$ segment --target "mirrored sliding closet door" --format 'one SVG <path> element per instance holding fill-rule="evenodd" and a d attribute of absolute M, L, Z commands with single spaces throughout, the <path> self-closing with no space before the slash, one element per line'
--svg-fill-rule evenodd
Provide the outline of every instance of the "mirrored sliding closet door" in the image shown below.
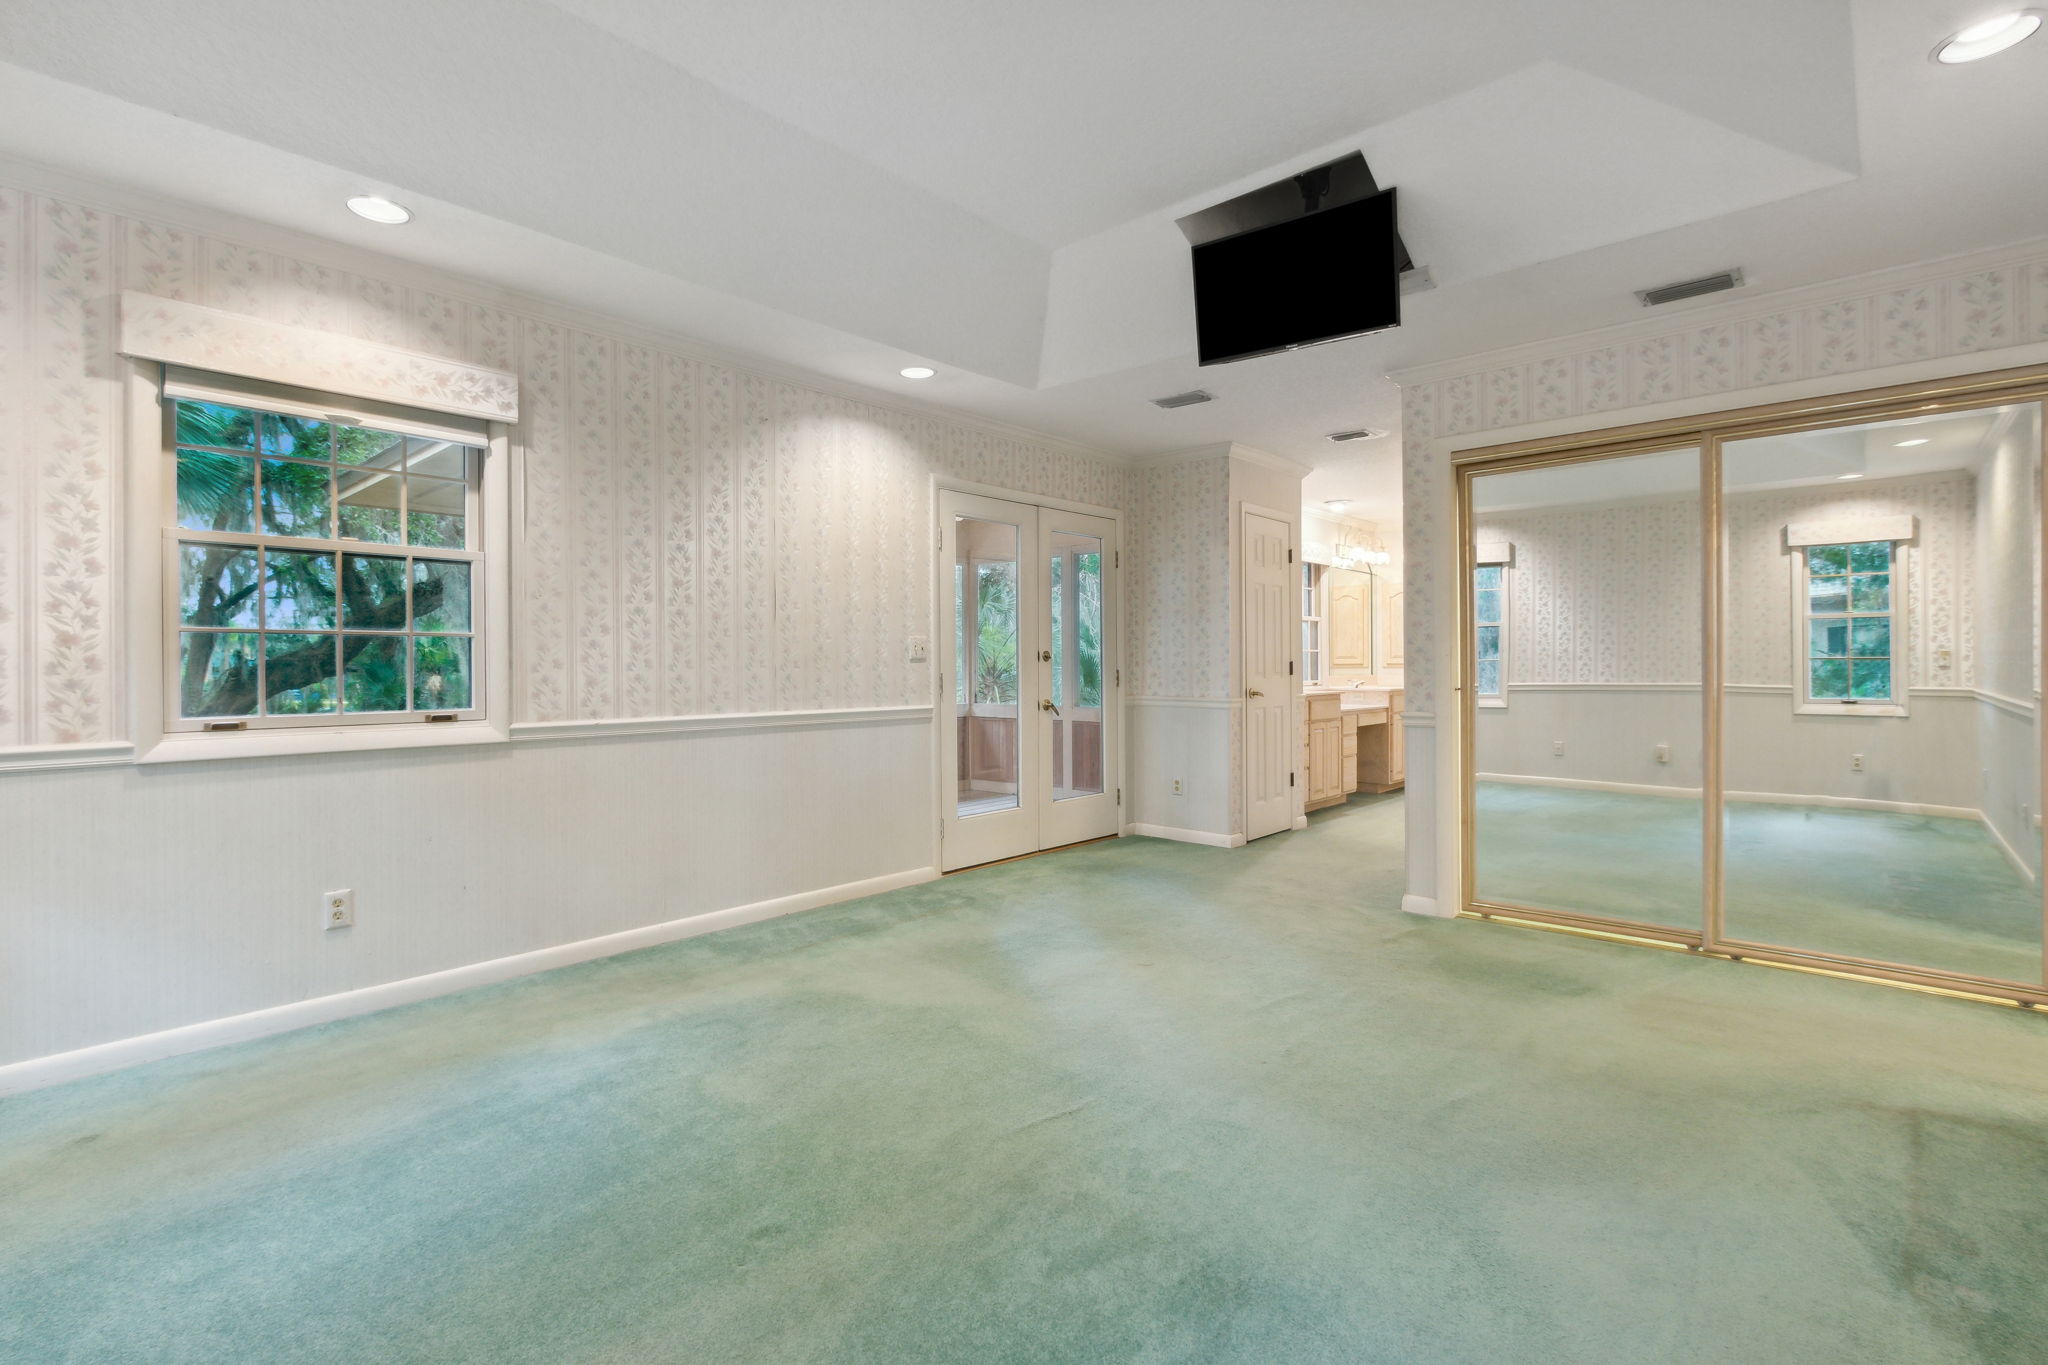
<path fill-rule="evenodd" d="M 1830 426 L 1806 425 L 1724 441 L 1720 456 L 1725 608 L 1723 635 L 1723 939 L 1846 961 L 2033 984 L 2042 982 L 2041 736 L 2039 715 L 2041 407 L 2019 402 Z"/>
<path fill-rule="evenodd" d="M 1700 452 L 1693 447 L 1474 474 L 1468 486 L 1466 611 L 1471 842 L 1468 881 L 1475 901 L 1698 932 L 1702 918 L 1702 516 Z"/>

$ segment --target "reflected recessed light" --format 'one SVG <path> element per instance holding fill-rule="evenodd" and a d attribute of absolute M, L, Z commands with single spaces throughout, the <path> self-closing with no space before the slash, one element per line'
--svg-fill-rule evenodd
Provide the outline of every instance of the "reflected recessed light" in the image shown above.
<path fill-rule="evenodd" d="M 1848 473 L 1837 476 L 1838 481 L 1855 480 L 1865 477 L 1860 473 Z"/>
<path fill-rule="evenodd" d="M 915 380 L 927 379 L 935 376 L 935 369 L 924 366 L 912 366 L 903 368 L 899 372 L 902 377 Z"/>
<path fill-rule="evenodd" d="M 2030 37 L 2042 26 L 2042 15 L 2037 11 L 2026 10 L 2006 13 L 1966 28 L 1943 41 L 1933 52 L 1934 61 L 1944 64 L 1961 64 L 1981 59 L 2007 49 Z"/>
<path fill-rule="evenodd" d="M 358 216 L 379 224 L 396 225 L 408 222 L 413 217 L 409 209 L 382 196 L 362 195 L 347 199 L 347 207 Z"/>
<path fill-rule="evenodd" d="M 1931 438 L 1915 438 L 1895 443 L 1895 448 L 1905 448 L 1918 446 L 1928 444 Z"/>

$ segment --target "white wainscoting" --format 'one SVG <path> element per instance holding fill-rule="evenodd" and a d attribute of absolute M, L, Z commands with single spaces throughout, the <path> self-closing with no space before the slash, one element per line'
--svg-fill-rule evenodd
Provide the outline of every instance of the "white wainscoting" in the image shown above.
<path fill-rule="evenodd" d="M 247 1035 L 235 1017 L 361 992 L 350 1001 L 281 1016 L 283 1028 L 690 933 L 778 913 L 930 876 L 934 813 L 928 708 L 908 707 L 862 721 L 813 724 L 805 715 L 749 717 L 745 728 L 589 735 L 459 748 L 60 770 L 0 779 L 0 827 L 8 831 L 7 877 L 0 912 L 0 1066 L 226 1020 L 218 1034 L 159 1043 L 173 1051 Z M 322 892 L 353 889 L 357 924 L 330 932 L 321 925 Z M 139 1059 L 147 1051 L 117 1054 L 106 1066 Z M 415 980 L 446 974 L 432 990 Z"/>
<path fill-rule="evenodd" d="M 1234 827 L 1232 744 L 1240 705 L 1232 699 L 1143 697 L 1131 699 L 1128 705 L 1130 771 L 1127 786 L 1129 820 L 1133 833 L 1227 847 L 1243 844 L 1242 832 Z M 1172 789 L 1176 777 L 1183 783 L 1178 796 Z"/>

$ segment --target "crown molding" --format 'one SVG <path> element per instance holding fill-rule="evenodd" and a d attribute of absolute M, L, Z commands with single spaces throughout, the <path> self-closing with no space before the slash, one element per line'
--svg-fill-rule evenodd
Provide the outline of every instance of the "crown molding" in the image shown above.
<path fill-rule="evenodd" d="M 1657 309 L 1655 315 L 1638 320 L 1390 370 L 1385 376 L 1403 388 L 1654 338 L 1675 335 L 1713 326 L 1738 323 L 1784 311 L 1923 284 L 2030 261 L 2048 254 L 2048 237 L 2035 237 L 1997 247 L 1982 249 L 1761 294 L 1745 294 L 1669 312 Z"/>
<path fill-rule="evenodd" d="M 1252 464 L 1304 477 L 1313 471 L 1312 467 L 1266 451 L 1239 443 L 1226 441 L 1137 457 L 1127 462 L 1131 468 L 1145 468 L 1191 462 L 1207 459 L 1237 459 Z"/>

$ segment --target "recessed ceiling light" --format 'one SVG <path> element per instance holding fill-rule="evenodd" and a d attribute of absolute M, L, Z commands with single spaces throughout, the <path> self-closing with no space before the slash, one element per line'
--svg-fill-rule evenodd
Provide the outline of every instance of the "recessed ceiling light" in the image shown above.
<path fill-rule="evenodd" d="M 1347 499 L 1332 499 L 1325 501 L 1323 505 L 1332 512 L 1341 513 L 1351 505 L 1351 501 Z"/>
<path fill-rule="evenodd" d="M 411 211 L 399 204 L 382 196 L 362 195 L 347 199 L 347 207 L 358 216 L 370 221 L 386 225 L 396 225 L 408 222 L 412 216 Z"/>
<path fill-rule="evenodd" d="M 1932 438 L 1915 438 L 1895 443 L 1895 448 L 1904 448 L 1913 447 L 1928 444 Z"/>
<path fill-rule="evenodd" d="M 1848 473 L 1836 476 L 1838 481 L 1855 480 L 1861 479 L 1865 476 L 1860 473 Z"/>
<path fill-rule="evenodd" d="M 915 380 L 928 379 L 935 376 L 936 372 L 934 368 L 923 366 L 909 366 L 898 371 L 902 377 Z"/>
<path fill-rule="evenodd" d="M 1975 61 L 2008 49 L 2031 36 L 2042 26 L 2042 16 L 2038 11 L 2024 10 L 2006 13 L 1965 28 L 1942 42 L 1933 53 L 1934 60 L 1943 64 L 1960 64 Z"/>

